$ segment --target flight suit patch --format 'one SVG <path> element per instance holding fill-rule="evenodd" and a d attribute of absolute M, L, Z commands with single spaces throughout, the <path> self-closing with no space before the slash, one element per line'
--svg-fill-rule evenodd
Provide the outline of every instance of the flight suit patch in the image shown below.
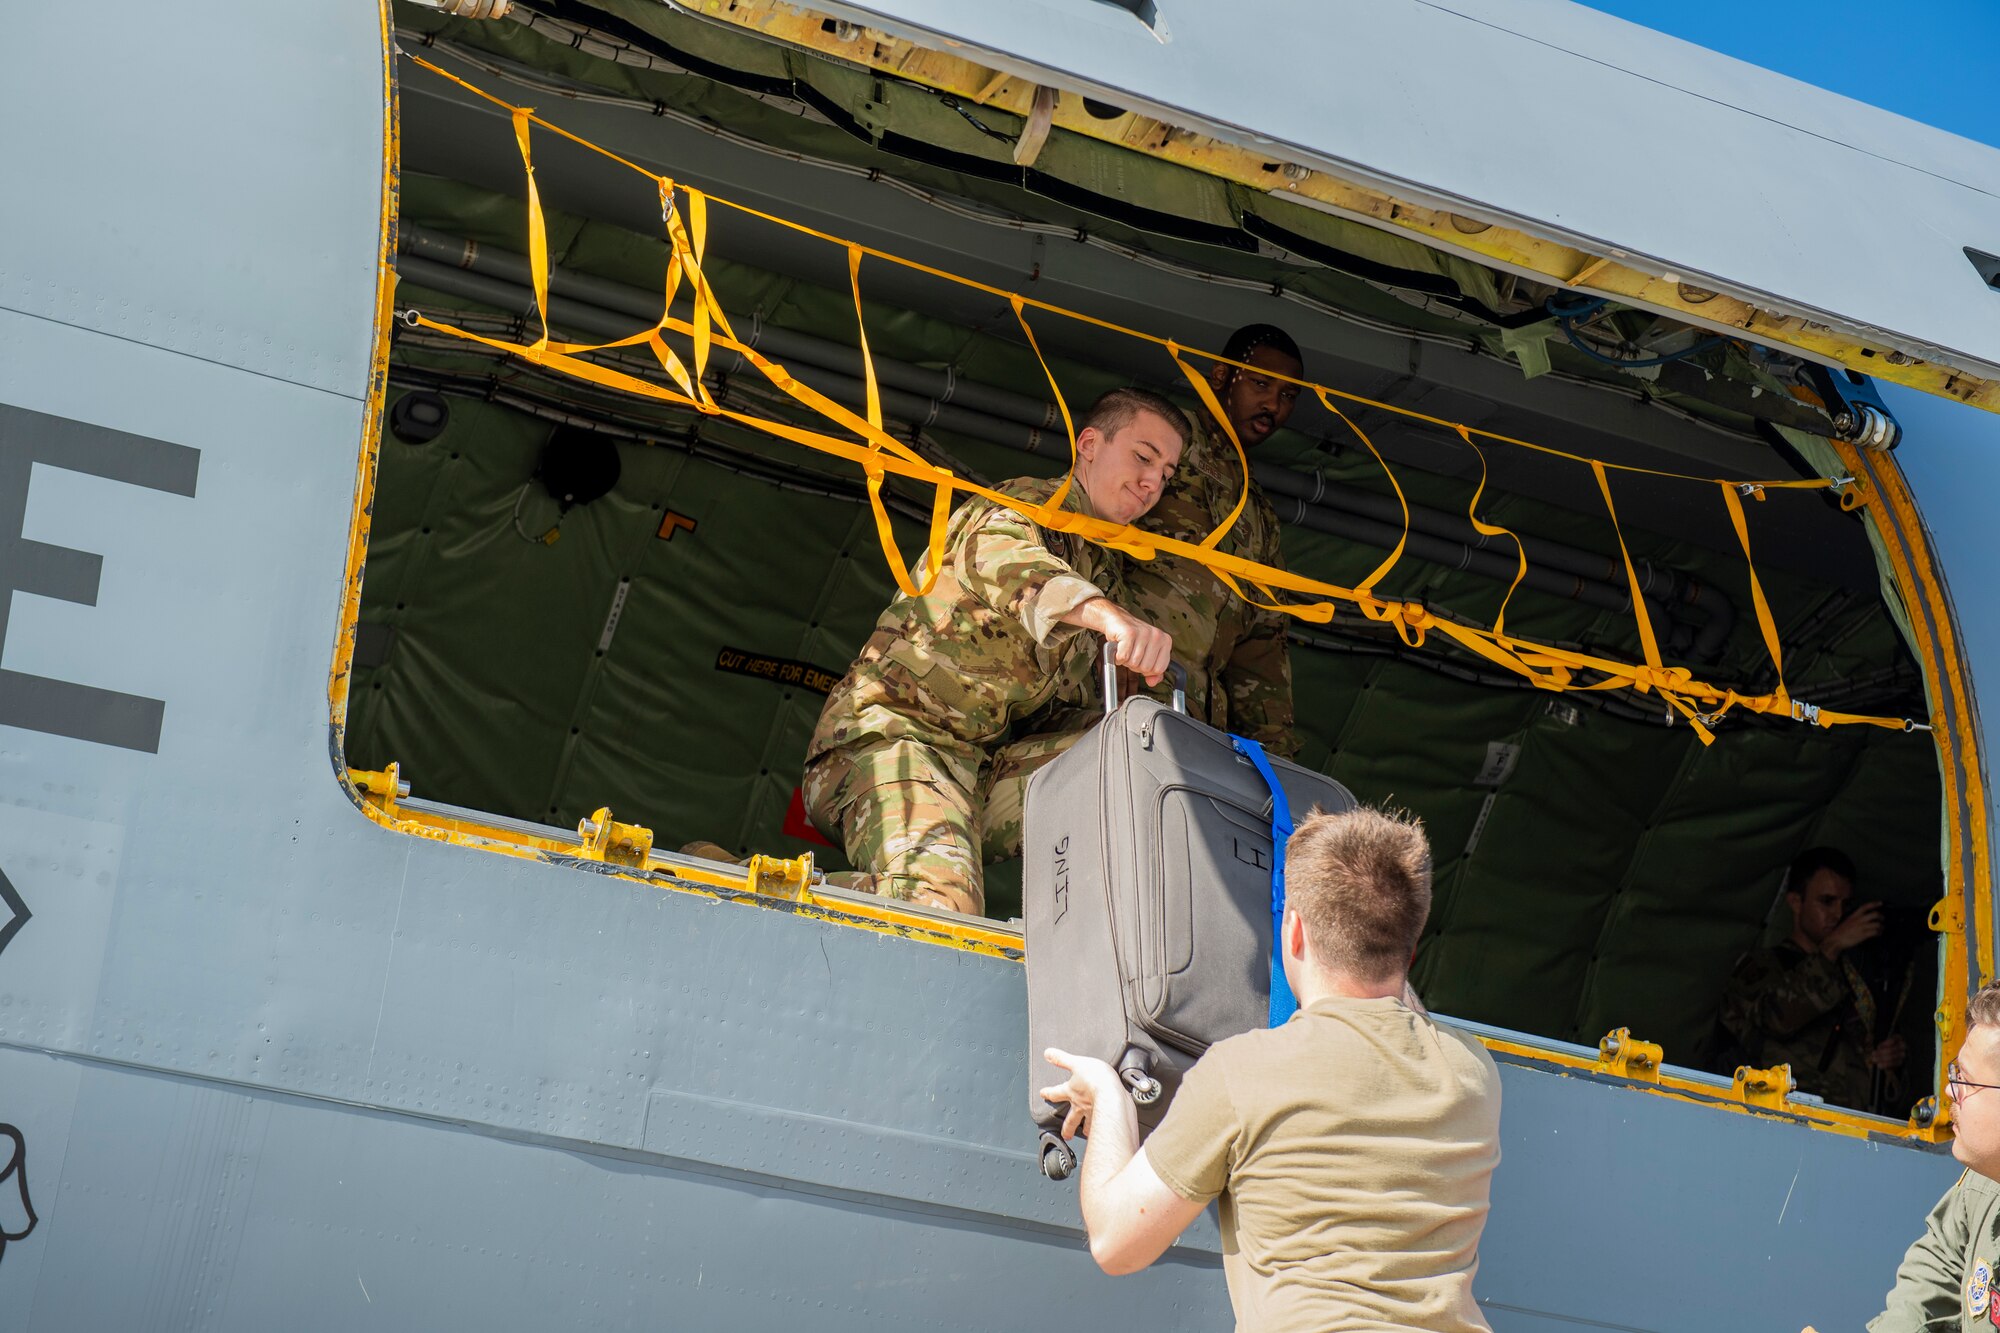
<path fill-rule="evenodd" d="M 1992 1271 L 1990 1263 L 1984 1260 L 1977 1260 L 1973 1267 L 1967 1283 L 1966 1299 L 1969 1316 L 1976 1318 L 1989 1313 L 1989 1308 L 2000 1312 L 2000 1303 L 1992 1302 Z"/>

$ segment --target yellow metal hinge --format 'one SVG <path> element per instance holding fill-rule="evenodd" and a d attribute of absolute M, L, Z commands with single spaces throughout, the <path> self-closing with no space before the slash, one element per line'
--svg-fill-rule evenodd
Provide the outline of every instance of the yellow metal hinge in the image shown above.
<path fill-rule="evenodd" d="M 589 859 L 634 867 L 643 867 L 653 848 L 653 832 L 649 828 L 615 822 L 608 807 L 602 807 L 578 824 L 578 834 L 583 839 L 582 855 Z"/>
<path fill-rule="evenodd" d="M 1598 1072 L 1630 1079 L 1658 1082 L 1664 1049 L 1658 1044 L 1635 1039 L 1628 1028 L 1621 1027 L 1606 1035 L 1599 1043 L 1600 1057 L 1596 1066 Z"/>
<path fill-rule="evenodd" d="M 410 785 L 401 779 L 399 763 L 392 762 L 382 771 L 348 770 L 348 778 L 363 795 L 364 800 L 380 809 L 387 815 L 395 815 L 397 802 L 410 794 Z"/>
<path fill-rule="evenodd" d="M 1962 898 L 1956 895 L 1948 895 L 1941 899 L 1931 908 L 1928 920 L 1929 928 L 1936 933 L 1957 936 L 1963 935 L 1965 930 L 1964 904 Z"/>
<path fill-rule="evenodd" d="M 1767 1069 L 1758 1069 L 1740 1065 L 1734 1073 L 1733 1090 L 1736 1097 L 1748 1105 L 1779 1109 L 1783 1108 L 1794 1087 L 1790 1066 L 1786 1064 Z"/>
<path fill-rule="evenodd" d="M 785 858 L 761 854 L 751 856 L 747 863 L 746 873 L 747 887 L 752 893 L 801 901 L 816 878 L 811 852 L 807 852 L 796 858 Z"/>

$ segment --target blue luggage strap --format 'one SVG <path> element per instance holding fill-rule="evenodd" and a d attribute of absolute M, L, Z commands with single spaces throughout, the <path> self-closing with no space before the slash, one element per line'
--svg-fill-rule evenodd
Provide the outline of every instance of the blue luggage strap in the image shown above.
<path fill-rule="evenodd" d="M 1271 877 L 1272 948 L 1269 999 L 1269 1026 L 1276 1027 L 1286 1022 L 1297 1009 L 1297 1003 L 1285 975 L 1282 962 L 1282 922 L 1285 904 L 1284 874 L 1286 846 L 1294 827 L 1288 800 L 1263 748 L 1258 742 L 1231 734 L 1233 749 L 1255 767 L 1270 791 L 1273 850 Z"/>

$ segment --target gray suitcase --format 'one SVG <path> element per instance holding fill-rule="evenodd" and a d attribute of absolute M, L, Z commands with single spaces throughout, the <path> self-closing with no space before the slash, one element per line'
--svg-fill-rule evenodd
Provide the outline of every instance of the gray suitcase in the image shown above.
<path fill-rule="evenodd" d="M 1028 990 L 1031 1112 L 1041 1131 L 1043 1171 L 1058 1181 L 1074 1170 L 1075 1155 L 1057 1135 L 1063 1112 L 1038 1094 L 1061 1075 L 1041 1057 L 1048 1046 L 1101 1058 L 1118 1069 L 1136 1100 L 1143 1129 L 1155 1127 L 1186 1069 L 1214 1042 L 1269 1022 L 1273 884 L 1272 793 L 1256 765 L 1235 749 L 1232 737 L 1149 697 L 1127 700 L 1076 745 L 1033 775 L 1025 797 L 1023 912 Z M 1275 756 L 1268 761 L 1297 822 L 1316 809 L 1336 813 L 1356 804 L 1344 785 Z M 1116 698 L 1107 668 L 1106 698 Z"/>

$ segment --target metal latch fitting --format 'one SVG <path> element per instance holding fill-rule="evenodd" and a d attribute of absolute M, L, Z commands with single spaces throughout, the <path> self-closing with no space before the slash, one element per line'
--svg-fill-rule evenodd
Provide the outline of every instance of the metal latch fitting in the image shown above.
<path fill-rule="evenodd" d="M 793 901 L 802 901 L 807 891 L 817 878 L 811 853 L 807 852 L 796 858 L 785 858 L 762 854 L 752 855 L 748 860 L 746 872 L 747 887 L 750 892 L 763 896 L 781 897 Z"/>
<path fill-rule="evenodd" d="M 1902 435 L 1901 427 L 1869 378 L 1851 370 L 1836 370 L 1810 363 L 1801 368 L 1808 384 L 1821 400 L 1838 437 L 1866 448 L 1885 452 L 1895 449 Z"/>
<path fill-rule="evenodd" d="M 1600 1056 L 1596 1068 L 1598 1072 L 1624 1078 L 1654 1082 L 1659 1081 L 1664 1049 L 1660 1045 L 1634 1038 L 1629 1029 L 1621 1027 L 1606 1035 L 1599 1043 Z"/>
<path fill-rule="evenodd" d="M 1773 1109 L 1783 1109 L 1795 1086 L 1789 1064 L 1784 1064 L 1768 1069 L 1757 1069 L 1747 1066 L 1740 1066 L 1735 1070 L 1732 1087 L 1735 1096 L 1745 1104 Z"/>
<path fill-rule="evenodd" d="M 615 822 L 609 807 L 601 807 L 590 816 L 579 823 L 577 831 L 583 842 L 580 854 L 588 859 L 638 868 L 643 867 L 653 848 L 653 832 L 649 828 Z"/>
<path fill-rule="evenodd" d="M 348 778 L 363 795 L 364 800 L 380 809 L 386 815 L 395 815 L 397 801 L 410 795 L 410 784 L 400 778 L 400 765 L 393 761 L 382 771 L 349 770 Z"/>
<path fill-rule="evenodd" d="M 1928 915 L 1929 930 L 1951 939 L 1962 939 L 1966 933 L 1965 903 L 1961 895 L 1948 893 L 1932 906 Z M 1963 1010 L 1956 1011 L 1949 1005 L 1942 1004 L 1933 1011 L 1933 1021 L 1941 1047 L 1944 1051 L 1955 1051 L 1963 1036 Z M 1935 1119 L 1938 1112 L 1934 1109 L 1931 1116 Z"/>

